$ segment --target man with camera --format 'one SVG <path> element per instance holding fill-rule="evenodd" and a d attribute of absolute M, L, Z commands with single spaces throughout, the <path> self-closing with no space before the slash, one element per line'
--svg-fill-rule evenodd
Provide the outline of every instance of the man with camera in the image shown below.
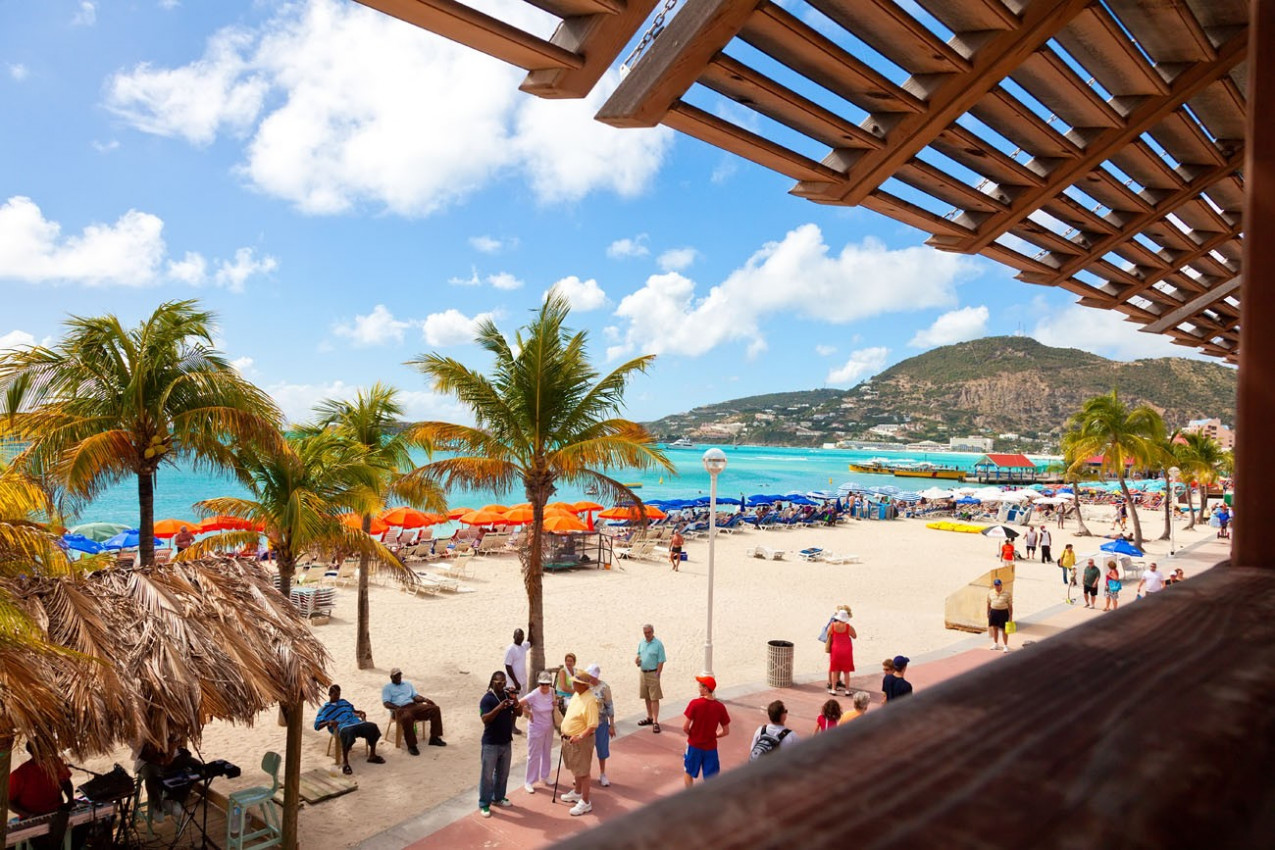
<path fill-rule="evenodd" d="M 399 726 L 408 751 L 413 756 L 419 755 L 418 742 L 415 726 L 418 721 L 427 721 L 430 725 L 428 745 L 440 747 L 447 745 L 443 739 L 441 708 L 431 700 L 419 694 L 411 683 L 403 681 L 401 669 L 396 667 L 390 670 L 390 682 L 383 687 L 382 695 L 383 703 Z"/>
<path fill-rule="evenodd" d="M 481 772 L 479 790 L 479 812 L 484 817 L 491 817 L 491 806 L 510 807 L 512 803 L 506 794 L 512 755 L 512 741 L 515 718 L 522 715 L 522 707 L 517 698 L 517 689 L 507 685 L 506 673 L 498 671 L 492 674 L 487 691 L 480 701 L 480 714 L 484 727 L 481 744 Z"/>

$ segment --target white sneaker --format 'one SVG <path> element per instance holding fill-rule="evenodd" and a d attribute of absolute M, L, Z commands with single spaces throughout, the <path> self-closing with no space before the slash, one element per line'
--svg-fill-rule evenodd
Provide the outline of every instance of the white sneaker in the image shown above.
<path fill-rule="evenodd" d="M 573 790 L 563 794 L 563 795 L 559 798 L 565 802 L 577 802 L 582 800 L 581 795 Z"/>
<path fill-rule="evenodd" d="M 572 816 L 578 816 L 586 814 L 592 811 L 592 804 L 581 800 L 568 812 Z"/>
<path fill-rule="evenodd" d="M 526 793 L 530 794 L 534 794 L 536 791 L 535 787 L 529 783 L 524 785 L 524 789 Z"/>
<path fill-rule="evenodd" d="M 1011 651 L 1010 646 L 1006 645 L 1002 648 L 1002 652 L 1003 652 L 1007 653 Z"/>
<path fill-rule="evenodd" d="M 994 651 L 1000 651 L 1000 647 L 999 643 L 994 643 L 993 645 L 989 647 L 989 650 Z"/>
<path fill-rule="evenodd" d="M 604 773 L 599 776 L 599 785 L 603 787 L 609 787 L 611 784 L 607 775 Z"/>

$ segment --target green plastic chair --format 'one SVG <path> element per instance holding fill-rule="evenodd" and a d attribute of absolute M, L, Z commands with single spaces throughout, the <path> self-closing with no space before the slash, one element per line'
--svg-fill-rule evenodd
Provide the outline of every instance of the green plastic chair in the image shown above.
<path fill-rule="evenodd" d="M 280 786 L 278 774 L 281 760 L 279 753 L 266 752 L 261 763 L 262 770 L 272 778 L 272 785 L 253 787 L 237 791 L 229 795 L 226 815 L 226 850 L 245 850 L 277 846 L 281 844 L 282 838 L 279 814 L 273 798 Z M 248 832 L 249 816 L 254 808 L 258 810 L 260 820 L 265 824 L 264 828 Z"/>

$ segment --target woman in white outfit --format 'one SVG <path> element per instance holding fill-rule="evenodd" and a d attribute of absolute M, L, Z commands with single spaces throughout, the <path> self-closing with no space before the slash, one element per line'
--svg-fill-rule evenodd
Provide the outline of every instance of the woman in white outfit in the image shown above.
<path fill-rule="evenodd" d="M 525 783 L 526 793 L 535 793 L 535 782 L 539 780 L 550 785 L 551 761 L 551 752 L 554 736 L 553 712 L 555 705 L 555 696 L 553 690 L 553 672 L 543 670 L 538 677 L 538 686 L 519 700 L 531 712 L 527 731 L 528 755 Z"/>

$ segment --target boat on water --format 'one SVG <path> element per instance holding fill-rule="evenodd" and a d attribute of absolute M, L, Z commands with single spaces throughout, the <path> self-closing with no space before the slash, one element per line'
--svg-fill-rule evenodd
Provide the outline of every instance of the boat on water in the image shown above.
<path fill-rule="evenodd" d="M 696 448 L 695 444 L 684 437 L 682 437 L 668 444 L 669 448 Z"/>
<path fill-rule="evenodd" d="M 849 471 L 854 472 L 873 474 L 891 474 L 892 470 L 891 461 L 885 458 L 874 458 L 860 463 L 853 463 L 849 464 Z"/>
<path fill-rule="evenodd" d="M 920 462 L 907 466 L 894 467 L 890 470 L 892 474 L 898 477 L 906 477 L 966 481 L 966 472 L 958 468 L 950 466 L 942 466 L 927 462 Z"/>

